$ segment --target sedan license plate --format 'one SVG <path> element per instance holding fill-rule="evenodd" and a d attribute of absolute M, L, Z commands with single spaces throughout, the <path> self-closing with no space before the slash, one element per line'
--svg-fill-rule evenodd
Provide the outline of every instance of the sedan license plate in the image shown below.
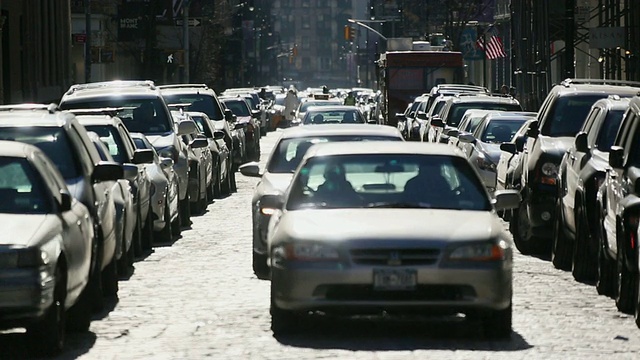
<path fill-rule="evenodd" d="M 374 283 L 374 290 L 386 291 L 403 290 L 414 290 L 416 286 L 416 270 L 410 269 L 376 269 L 373 271 Z"/>

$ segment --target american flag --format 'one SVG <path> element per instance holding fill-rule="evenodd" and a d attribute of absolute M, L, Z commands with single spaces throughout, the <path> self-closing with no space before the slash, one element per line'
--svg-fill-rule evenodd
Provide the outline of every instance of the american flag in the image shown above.
<path fill-rule="evenodd" d="M 494 59 L 507 57 L 502 40 L 497 36 L 498 35 L 494 32 L 489 31 L 482 35 L 478 38 L 476 42 L 476 46 L 485 52 L 487 58 L 492 60 Z M 485 38 L 488 41 L 485 47 Z"/>

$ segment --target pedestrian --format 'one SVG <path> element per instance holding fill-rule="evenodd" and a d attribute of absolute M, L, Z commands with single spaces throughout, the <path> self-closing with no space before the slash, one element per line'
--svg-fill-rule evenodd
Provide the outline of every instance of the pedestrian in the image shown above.
<path fill-rule="evenodd" d="M 356 104 L 356 99 L 354 95 L 353 91 L 350 91 L 344 101 L 344 105 L 350 105 L 355 106 Z"/>
<path fill-rule="evenodd" d="M 295 89 L 292 85 L 289 89 L 287 94 L 285 98 L 285 123 L 287 127 L 291 124 L 295 117 L 295 112 L 299 104 L 299 100 Z"/>
<path fill-rule="evenodd" d="M 503 95 L 508 95 L 510 94 L 509 87 L 505 84 L 504 83 L 501 87 L 500 92 Z"/>

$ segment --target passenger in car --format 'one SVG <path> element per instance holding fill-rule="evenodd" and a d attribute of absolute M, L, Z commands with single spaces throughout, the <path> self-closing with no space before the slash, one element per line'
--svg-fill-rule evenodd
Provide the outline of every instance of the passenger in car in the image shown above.
<path fill-rule="evenodd" d="M 324 116 L 322 114 L 318 114 L 313 117 L 313 123 L 316 124 L 322 124 L 324 120 Z"/>
<path fill-rule="evenodd" d="M 413 204 L 428 204 L 438 206 L 438 204 L 443 204 L 450 201 L 451 187 L 448 181 L 442 176 L 440 167 L 432 164 L 420 164 L 418 174 L 406 182 L 402 196 L 403 200 L 401 201 Z"/>
<path fill-rule="evenodd" d="M 324 174 L 325 183 L 319 185 L 313 197 L 326 201 L 329 204 L 354 204 L 360 201 L 360 198 L 354 189 L 352 185 L 346 178 L 345 170 L 343 166 L 339 164 L 328 164 L 325 169 Z"/>

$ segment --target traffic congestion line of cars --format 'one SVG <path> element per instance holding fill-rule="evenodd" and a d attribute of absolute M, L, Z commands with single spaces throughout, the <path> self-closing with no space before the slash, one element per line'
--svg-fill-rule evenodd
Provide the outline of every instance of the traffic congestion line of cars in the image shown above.
<path fill-rule="evenodd" d="M 0 106 L 0 216 L 8 234 L 0 244 L 0 330 L 23 327 L 39 355 L 52 355 L 64 350 L 65 331 L 88 331 L 93 312 L 103 309 L 106 297 L 117 296 L 120 280 L 130 276 L 134 262 L 158 244 L 172 243 L 191 223 L 191 217 L 202 213 L 215 198 L 229 195 L 236 190 L 235 170 L 249 158 L 235 158 L 236 138 L 242 136 L 244 141 L 255 141 L 237 129 L 246 129 L 222 104 L 213 90 L 201 84 L 176 84 L 159 89 L 152 81 L 109 81 L 74 85 L 61 97 L 60 105 L 20 104 Z"/>

